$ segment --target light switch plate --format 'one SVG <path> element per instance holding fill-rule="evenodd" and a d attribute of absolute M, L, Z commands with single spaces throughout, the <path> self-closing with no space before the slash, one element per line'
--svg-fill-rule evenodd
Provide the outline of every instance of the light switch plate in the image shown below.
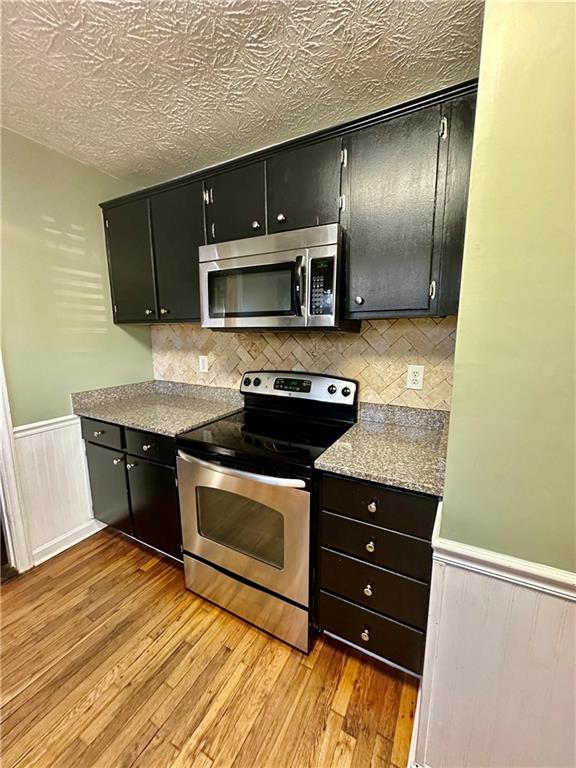
<path fill-rule="evenodd" d="M 209 366 L 208 357 L 204 355 L 199 355 L 198 359 L 199 367 L 199 372 L 202 373 L 208 373 L 209 369 Z"/>
<path fill-rule="evenodd" d="M 407 372 L 406 387 L 409 389 L 422 390 L 423 386 L 424 372 L 424 365 L 408 365 Z"/>

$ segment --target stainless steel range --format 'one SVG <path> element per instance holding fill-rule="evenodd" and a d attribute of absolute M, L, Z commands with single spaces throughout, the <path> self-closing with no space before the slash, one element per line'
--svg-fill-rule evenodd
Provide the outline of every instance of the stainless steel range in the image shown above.
<path fill-rule="evenodd" d="M 186 584 L 189 589 L 240 616 L 305 652 L 309 649 L 311 513 L 312 474 L 315 459 L 344 433 L 357 419 L 357 385 L 355 381 L 315 374 L 271 371 L 258 371 L 245 373 L 241 386 L 246 404 L 242 412 L 177 437 L 178 471 Z"/>

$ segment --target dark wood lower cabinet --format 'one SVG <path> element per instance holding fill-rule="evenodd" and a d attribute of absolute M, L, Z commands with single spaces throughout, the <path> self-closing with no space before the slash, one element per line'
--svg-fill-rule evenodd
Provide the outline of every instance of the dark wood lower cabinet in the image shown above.
<path fill-rule="evenodd" d="M 176 484 L 176 470 L 171 464 L 175 458 L 174 439 L 168 437 L 126 428 L 90 419 L 82 419 L 82 431 L 85 441 L 94 516 L 101 522 L 177 559 L 182 560 L 181 545 L 182 541 L 178 491 Z M 107 439 L 109 434 L 114 434 L 114 440 L 118 445 L 118 450 L 92 442 Z"/>
<path fill-rule="evenodd" d="M 122 452 L 91 443 L 86 443 L 86 451 L 94 515 L 96 519 L 122 532 L 133 535 L 133 527 L 127 488 L 126 475 L 126 461 L 125 456 Z"/>
<path fill-rule="evenodd" d="M 133 457 L 128 455 L 128 478 L 134 528 L 134 534 L 138 539 L 151 546 L 176 558 L 182 559 L 181 546 L 182 540 L 178 494 L 175 482 L 176 478 L 175 470 L 170 467 Z"/>
<path fill-rule="evenodd" d="M 373 483 L 323 473 L 321 477 L 318 511 L 319 529 L 317 552 L 318 570 L 316 596 L 315 621 L 319 629 L 417 675 L 422 673 L 429 599 L 432 558 L 431 536 L 438 502 L 438 497 L 388 487 Z"/>

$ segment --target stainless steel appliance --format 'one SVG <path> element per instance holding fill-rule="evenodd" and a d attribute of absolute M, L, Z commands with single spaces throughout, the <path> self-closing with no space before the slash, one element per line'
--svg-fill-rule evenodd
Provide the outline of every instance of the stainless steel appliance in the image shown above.
<path fill-rule="evenodd" d="M 240 328 L 245 329 L 273 328 L 277 330 L 301 328 L 328 330 L 359 330 L 359 322 L 341 320 L 341 284 L 342 262 L 341 233 L 339 225 L 331 224 L 235 241 L 207 245 L 199 247 L 201 316 L 203 327 L 218 329 Z"/>
<path fill-rule="evenodd" d="M 355 422 L 357 413 L 357 383 L 351 380 L 306 373 L 259 371 L 246 373 L 241 384 L 245 405 L 242 412 L 177 437 L 178 456 L 177 460 L 186 584 L 188 588 L 306 652 L 309 645 L 311 511 L 312 473 L 315 459 Z"/>

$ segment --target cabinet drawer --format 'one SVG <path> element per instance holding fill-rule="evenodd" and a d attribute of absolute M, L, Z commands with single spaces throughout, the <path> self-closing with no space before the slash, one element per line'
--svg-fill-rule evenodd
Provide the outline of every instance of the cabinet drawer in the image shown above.
<path fill-rule="evenodd" d="M 426 582 L 430 581 L 432 565 L 432 548 L 429 542 L 372 525 L 356 521 L 330 512 L 322 511 L 321 516 L 320 542 L 322 546 L 348 554 L 384 568 L 401 573 Z"/>
<path fill-rule="evenodd" d="M 97 420 L 86 418 L 81 418 L 81 427 L 83 439 L 92 443 L 103 445 L 111 448 L 122 449 L 122 429 L 120 426 Z"/>
<path fill-rule="evenodd" d="M 172 466 L 175 466 L 175 443 L 174 439 L 170 437 L 142 431 L 130 429 L 125 429 L 126 451 L 131 454 Z"/>
<path fill-rule="evenodd" d="M 358 481 L 329 476 L 324 476 L 322 482 L 322 505 L 324 509 L 336 512 L 375 525 L 398 531 L 429 540 L 431 539 L 438 501 L 435 497 L 406 492 Z"/>
<path fill-rule="evenodd" d="M 321 560 L 320 588 L 332 592 L 399 621 L 424 629 L 426 625 L 429 595 L 429 585 L 420 582 L 326 549 L 321 549 Z"/>
<path fill-rule="evenodd" d="M 319 595 L 318 608 L 318 621 L 320 628 L 354 644 L 358 647 L 390 661 L 420 676 L 422 668 L 424 645 L 424 633 L 341 599 L 321 591 Z"/>

